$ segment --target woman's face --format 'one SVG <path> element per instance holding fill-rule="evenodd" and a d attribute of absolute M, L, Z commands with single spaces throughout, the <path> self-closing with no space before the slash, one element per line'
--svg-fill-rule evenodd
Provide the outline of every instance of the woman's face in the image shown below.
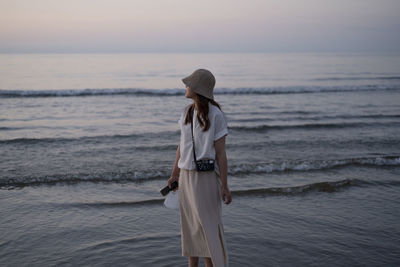
<path fill-rule="evenodd" d="M 195 95 L 195 93 L 190 87 L 186 86 L 185 97 L 188 98 L 193 98 Z"/>

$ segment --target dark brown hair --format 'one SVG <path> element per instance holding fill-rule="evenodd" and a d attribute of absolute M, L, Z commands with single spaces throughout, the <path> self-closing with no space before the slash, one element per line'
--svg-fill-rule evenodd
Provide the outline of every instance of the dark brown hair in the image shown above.
<path fill-rule="evenodd" d="M 190 106 L 186 114 L 185 120 L 184 124 L 187 125 L 186 124 L 190 123 L 190 114 L 193 110 L 195 106 L 196 107 L 197 113 L 197 119 L 200 125 L 203 129 L 203 131 L 207 131 L 208 130 L 210 126 L 210 122 L 208 117 L 209 107 L 208 103 L 210 102 L 212 104 L 216 106 L 222 111 L 220 106 L 217 102 L 212 99 L 210 99 L 198 94 L 196 94 L 194 98 L 194 103 L 190 105 Z"/>

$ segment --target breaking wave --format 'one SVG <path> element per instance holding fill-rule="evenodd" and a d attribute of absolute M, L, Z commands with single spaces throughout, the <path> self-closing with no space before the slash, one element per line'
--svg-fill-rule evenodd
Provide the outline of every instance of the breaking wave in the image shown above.
<path fill-rule="evenodd" d="M 175 131 L 167 131 L 155 133 L 156 132 L 151 132 L 143 134 L 127 134 L 107 135 L 89 136 L 85 136 L 73 138 L 55 137 L 33 138 L 20 138 L 8 139 L 0 140 L 0 144 L 33 144 L 52 143 L 59 144 L 57 143 L 73 142 L 77 142 L 94 143 L 103 142 L 109 139 L 133 139 L 154 137 L 165 136 L 178 136 L 181 131 L 177 130 Z"/>
<path fill-rule="evenodd" d="M 231 192 L 232 196 L 238 197 L 247 196 L 298 196 L 318 192 L 331 193 L 338 192 L 344 189 L 351 187 L 385 186 L 400 186 L 400 181 L 393 180 L 387 181 L 371 181 L 356 179 L 343 179 L 343 180 L 324 182 L 319 182 L 295 186 L 279 187 L 256 188 L 240 190 L 232 190 Z M 131 201 L 105 202 L 101 201 L 91 202 L 84 202 L 62 203 L 54 204 L 52 205 L 83 208 L 104 208 L 127 207 L 154 205 L 162 205 L 164 198 L 152 198 L 148 199 Z"/>
<path fill-rule="evenodd" d="M 317 129 L 332 128 L 330 129 L 339 128 L 355 128 L 359 127 L 378 126 L 399 126 L 400 122 L 396 121 L 391 122 L 349 122 L 327 123 L 308 123 L 287 125 L 281 124 L 283 125 L 269 125 L 263 124 L 265 125 L 245 126 L 230 126 L 229 129 L 239 131 L 247 131 L 258 132 L 268 130 L 273 130 L 296 129 Z"/>
<path fill-rule="evenodd" d="M 71 89 L 49 90 L 12 90 L 0 89 L 0 97 L 68 97 L 91 96 L 114 95 L 152 96 L 169 96 L 184 95 L 184 89 L 151 89 L 129 88 L 101 88 L 97 89 L 93 88 L 89 88 L 85 89 Z M 309 93 L 332 92 L 357 91 L 397 90 L 400 90 L 400 84 L 394 85 L 380 85 L 360 85 L 338 86 L 303 86 L 269 87 L 218 88 L 215 87 L 214 94 L 294 94 Z"/>
<path fill-rule="evenodd" d="M 10 177 L 8 178 L 4 177 L 0 182 L 0 188 L 8 189 L 12 189 L 20 187 L 31 186 L 50 185 L 58 183 L 69 183 L 73 184 L 83 182 L 92 182 L 96 183 L 103 182 L 121 183 L 134 182 L 141 182 L 151 180 L 163 180 L 170 176 L 170 170 L 160 169 L 161 170 L 154 169 L 143 171 L 139 170 L 123 172 L 109 172 L 66 174 L 59 174 L 40 176 Z M 230 166 L 228 172 L 229 175 L 237 175 L 277 173 L 295 171 L 315 171 L 342 167 L 351 166 L 400 166 L 400 156 L 382 156 L 378 157 L 370 157 L 326 160 L 316 160 L 290 161 L 263 163 L 234 165 Z"/>
<path fill-rule="evenodd" d="M 321 160 L 297 161 L 289 161 L 266 163 L 248 164 L 244 164 L 230 167 L 229 174 L 240 174 L 263 173 L 283 172 L 292 171 L 308 171 L 329 169 L 333 168 L 349 166 L 400 166 L 400 156 L 382 156 L 380 157 L 371 157 L 353 158 L 343 159 Z"/>

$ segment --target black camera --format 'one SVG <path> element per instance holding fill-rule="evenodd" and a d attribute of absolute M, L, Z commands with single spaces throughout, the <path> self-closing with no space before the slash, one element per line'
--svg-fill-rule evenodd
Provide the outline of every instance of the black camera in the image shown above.
<path fill-rule="evenodd" d="M 171 191 L 178 187 L 178 183 L 179 182 L 175 181 L 171 183 L 171 188 L 168 186 L 167 186 L 160 190 L 160 193 L 164 196 L 165 196 Z"/>
<path fill-rule="evenodd" d="M 197 160 L 196 163 L 196 167 L 197 171 L 213 171 L 215 168 L 215 160 L 211 159 L 203 159 L 201 160 Z"/>

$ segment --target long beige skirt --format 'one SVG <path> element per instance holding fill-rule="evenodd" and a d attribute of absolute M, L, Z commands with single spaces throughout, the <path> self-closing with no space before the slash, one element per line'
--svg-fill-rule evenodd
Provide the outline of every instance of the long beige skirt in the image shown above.
<path fill-rule="evenodd" d="M 181 236 L 182 256 L 203 257 L 210 257 L 214 267 L 227 267 L 229 261 L 222 220 L 222 211 L 221 180 L 215 171 L 205 172 L 198 172 L 194 170 L 189 170 L 181 169 L 179 181 L 179 200 L 181 223 Z"/>

